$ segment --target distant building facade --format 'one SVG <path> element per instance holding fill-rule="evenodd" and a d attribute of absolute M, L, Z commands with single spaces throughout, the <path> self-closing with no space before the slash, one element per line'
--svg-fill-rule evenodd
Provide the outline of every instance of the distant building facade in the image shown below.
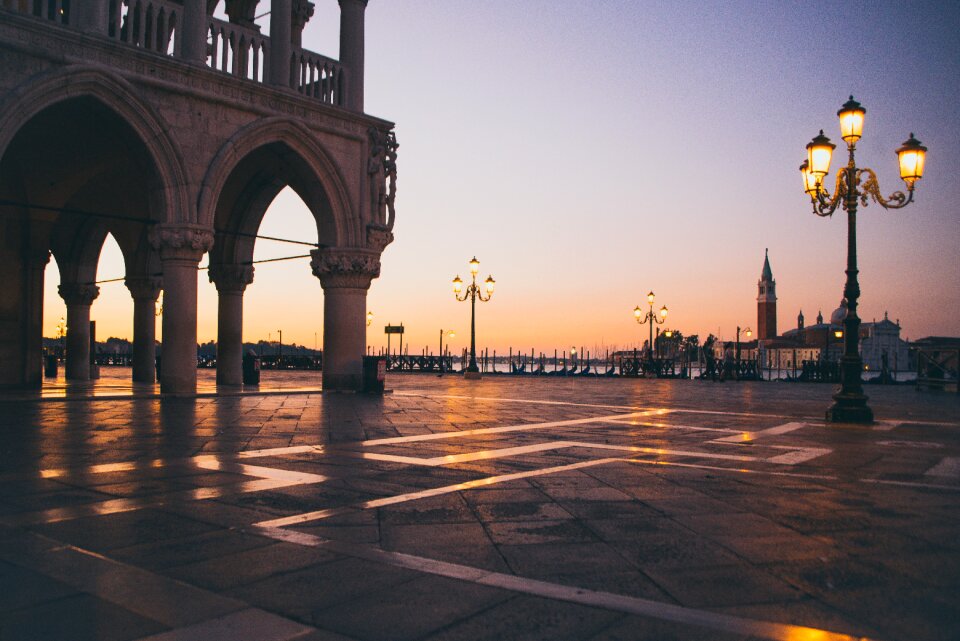
<path fill-rule="evenodd" d="M 745 359 L 758 359 L 764 368 L 788 369 L 799 368 L 804 361 L 838 361 L 844 352 L 843 326 L 846 310 L 842 303 L 825 323 L 822 313 L 818 313 L 815 325 L 806 325 L 802 309 L 798 315 L 796 327 L 786 331 L 781 335 L 776 334 L 777 314 L 776 282 L 773 276 L 767 251 L 758 285 L 757 340 L 749 342 L 741 342 L 741 357 Z M 860 324 L 860 353 L 866 370 L 880 371 L 884 367 L 894 371 L 908 369 L 910 365 L 909 344 L 900 338 L 901 328 L 899 322 L 891 322 L 886 311 L 883 320 Z"/>

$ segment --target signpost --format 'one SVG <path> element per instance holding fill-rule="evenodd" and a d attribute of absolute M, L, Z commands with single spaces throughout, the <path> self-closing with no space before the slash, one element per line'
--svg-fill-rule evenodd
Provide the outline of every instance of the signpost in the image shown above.
<path fill-rule="evenodd" d="M 402 336 L 404 332 L 404 328 L 403 324 L 395 326 L 391 325 L 387 325 L 384 327 L 384 331 L 387 336 L 388 342 L 387 349 L 388 359 L 390 355 L 390 339 L 392 334 L 400 334 L 400 354 L 402 357 Z"/>

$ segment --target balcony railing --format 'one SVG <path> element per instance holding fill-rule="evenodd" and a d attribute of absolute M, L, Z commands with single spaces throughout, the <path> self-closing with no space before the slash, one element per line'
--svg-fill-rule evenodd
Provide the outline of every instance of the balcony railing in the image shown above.
<path fill-rule="evenodd" d="M 60 24 L 69 24 L 69 1 L 59 0 L 1 0 L 0 5 L 4 8 L 13 11 L 30 15 L 46 20 L 51 20 Z"/>
<path fill-rule="evenodd" d="M 303 49 L 294 49 L 291 56 L 291 82 L 294 88 L 304 95 L 309 97 L 316 98 L 327 104 L 343 105 L 343 69 L 337 61 Z"/>
<path fill-rule="evenodd" d="M 181 58 L 183 47 L 183 5 L 169 0 L 109 0 L 108 24 L 105 32 L 108 38 L 124 45 L 175 58 Z M 209 17 L 206 26 L 206 65 L 212 69 L 241 79 L 259 83 L 269 83 L 270 38 L 261 34 L 260 30 Z M 291 46 L 289 87 L 301 94 L 326 104 L 344 106 L 345 71 L 338 61 L 304 49 Z M 31 16 L 69 28 L 77 28 L 76 5 L 86 0 L 0 0 L 0 8 Z"/>
<path fill-rule="evenodd" d="M 268 69 L 269 38 L 262 35 L 258 30 L 234 24 L 214 18 L 210 18 L 208 28 L 208 65 L 212 68 L 240 78 L 260 82 L 264 82 L 264 69 Z"/>
<path fill-rule="evenodd" d="M 183 7 L 168 0 L 111 0 L 109 7 L 109 19 L 108 36 L 123 43 L 157 53 L 175 56 L 179 56 L 181 48 L 181 22 Z"/>

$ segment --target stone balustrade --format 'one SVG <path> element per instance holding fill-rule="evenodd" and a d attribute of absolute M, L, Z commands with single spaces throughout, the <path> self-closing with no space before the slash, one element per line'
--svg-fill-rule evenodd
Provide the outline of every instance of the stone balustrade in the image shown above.
<path fill-rule="evenodd" d="M 271 39 L 257 28 L 205 16 L 205 40 L 195 61 L 202 59 L 209 68 L 249 81 L 286 87 L 326 104 L 348 106 L 345 92 L 346 70 L 341 62 L 296 46 L 281 48 L 276 53 L 282 56 L 289 52 L 289 79 L 282 78 L 277 82 L 270 82 Z M 184 43 L 187 38 L 187 19 L 185 5 L 171 0 L 106 0 L 102 18 L 108 22 L 104 25 L 95 13 L 88 14 L 100 25 L 86 29 L 78 9 L 64 0 L 0 0 L 0 7 L 64 26 L 101 34 L 117 42 L 143 50 L 180 59 L 190 59 Z"/>

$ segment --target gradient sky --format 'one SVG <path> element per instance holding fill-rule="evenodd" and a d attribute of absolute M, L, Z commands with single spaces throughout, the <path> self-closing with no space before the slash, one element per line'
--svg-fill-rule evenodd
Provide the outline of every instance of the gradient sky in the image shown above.
<path fill-rule="evenodd" d="M 813 215 L 797 170 L 808 142 L 821 128 L 840 145 L 836 111 L 851 93 L 867 108 L 864 137 L 858 145 L 858 165 L 875 169 L 885 194 L 902 189 L 894 151 L 912 132 L 931 150 L 914 205 L 892 212 L 872 203 L 858 215 L 861 318 L 900 320 L 906 338 L 960 334 L 960 8 L 957 2 L 648 2 L 636 0 L 373 0 L 367 8 L 366 111 L 396 122 L 399 147 L 396 240 L 382 255 L 382 276 L 371 286 L 367 306 L 376 315 L 367 343 L 384 346 L 383 324 L 404 322 L 411 353 L 436 349 L 440 329 L 456 329 L 455 351 L 469 343 L 469 307 L 453 300 L 450 282 L 474 254 L 498 283 L 493 300 L 478 307 L 478 346 L 498 350 L 633 347 L 648 334 L 633 321 L 632 310 L 651 289 L 670 310 L 667 328 L 731 338 L 737 325 L 755 327 L 757 282 L 767 246 L 779 295 L 779 332 L 793 328 L 800 308 L 810 323 L 821 308 L 827 317 L 841 300 L 845 266 L 846 214 L 823 219 Z M 245 297 L 245 341 L 282 337 L 311 347 L 322 342 L 322 289 L 305 260 L 259 266 Z M 270 207 L 260 233 L 290 238 L 316 239 L 315 225 L 297 196 L 287 189 Z M 132 335 L 132 303 L 123 284 L 104 284 L 92 311 L 101 338 Z M 304 32 L 305 47 L 337 57 L 339 11 L 335 0 L 315 0 L 318 11 Z M 198 337 L 203 342 L 216 338 L 216 291 L 201 272 Z M 64 308 L 56 293 L 57 269 L 47 269 L 45 335 L 52 335 Z M 122 260 L 111 238 L 101 258 L 99 279 L 123 276 Z M 304 253 L 300 247 L 259 241 L 256 259 Z"/>

